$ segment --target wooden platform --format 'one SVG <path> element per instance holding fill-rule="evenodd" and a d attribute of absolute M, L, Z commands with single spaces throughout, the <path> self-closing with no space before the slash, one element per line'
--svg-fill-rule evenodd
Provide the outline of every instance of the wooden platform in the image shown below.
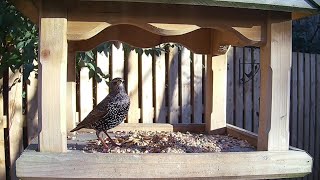
<path fill-rule="evenodd" d="M 313 159 L 305 152 L 297 149 L 293 150 L 277 152 L 264 151 L 250 152 L 232 152 L 210 153 L 195 153 L 177 154 L 169 153 L 147 154 L 127 154 L 105 153 L 86 153 L 80 150 L 70 150 L 66 153 L 44 153 L 35 151 L 36 144 L 32 144 L 20 157 L 17 162 L 17 176 L 23 179 L 46 179 L 50 178 L 59 179 L 101 179 L 112 178 L 116 179 L 121 178 L 186 178 L 241 179 L 267 179 L 282 178 L 301 177 L 311 172 Z M 228 125 L 225 132 L 234 136 L 251 141 L 255 145 L 255 135 L 239 128 Z M 68 141 L 69 147 L 74 147 L 75 144 L 81 145 L 86 139 L 82 137 L 77 137 L 77 141 L 73 140 Z M 152 126 L 148 125 L 142 125 L 144 130 L 156 130 L 156 124 Z M 173 131 L 172 125 L 160 125 L 164 131 Z M 130 125 L 123 125 L 126 130 L 131 130 Z M 95 138 L 94 134 L 90 137 Z M 131 127 L 138 127 L 134 125 Z"/>

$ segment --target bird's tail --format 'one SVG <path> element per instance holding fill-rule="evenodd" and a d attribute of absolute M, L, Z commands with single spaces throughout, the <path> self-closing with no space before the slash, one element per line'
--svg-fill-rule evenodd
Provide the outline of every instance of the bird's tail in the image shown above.
<path fill-rule="evenodd" d="M 78 126 L 73 129 L 69 131 L 72 132 L 73 132 L 81 129 L 85 127 L 82 126 Z"/>

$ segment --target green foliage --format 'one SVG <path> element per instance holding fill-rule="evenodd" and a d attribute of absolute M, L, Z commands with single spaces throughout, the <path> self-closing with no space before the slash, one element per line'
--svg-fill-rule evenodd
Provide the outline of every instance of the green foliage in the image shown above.
<path fill-rule="evenodd" d="M 9 68 L 12 72 L 16 72 L 19 69 L 21 73 L 21 67 L 23 67 L 23 76 L 26 81 L 32 71 L 37 71 L 37 66 L 35 62 L 37 57 L 38 41 L 38 30 L 37 26 L 32 23 L 28 18 L 26 18 L 12 5 L 6 0 L 2 0 L 0 3 L 0 67 L 0 78 L 2 78 L 4 71 Z"/>

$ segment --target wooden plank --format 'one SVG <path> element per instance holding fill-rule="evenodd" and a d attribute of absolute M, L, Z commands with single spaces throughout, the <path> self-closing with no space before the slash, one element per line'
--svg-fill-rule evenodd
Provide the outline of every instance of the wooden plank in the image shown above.
<path fill-rule="evenodd" d="M 139 98 L 139 93 L 138 84 L 139 80 L 138 71 L 138 62 L 139 58 L 137 53 L 133 50 L 129 52 L 128 53 L 126 61 L 128 69 L 127 78 L 127 82 L 128 94 L 130 97 L 130 107 L 128 115 L 128 123 L 138 123 L 140 118 Z"/>
<path fill-rule="evenodd" d="M 124 53 L 122 49 L 123 49 L 122 46 L 123 46 L 122 43 L 119 47 L 119 49 L 114 45 L 112 45 L 112 59 L 111 57 L 112 65 L 112 71 L 111 69 L 112 74 L 111 75 L 112 79 L 117 77 L 124 78 Z"/>
<path fill-rule="evenodd" d="M 103 51 L 102 53 L 97 52 L 97 65 L 105 75 L 109 74 L 109 56 L 106 56 Z M 98 83 L 97 84 L 97 103 L 99 103 L 108 95 L 109 91 L 109 87 L 103 79 L 102 82 Z"/>
<path fill-rule="evenodd" d="M 67 111 L 66 109 L 67 116 L 67 131 L 68 131 L 76 127 L 76 52 L 72 50 L 70 51 L 69 49 L 68 53 L 67 72 Z"/>
<path fill-rule="evenodd" d="M 255 64 L 254 67 L 254 72 L 259 71 L 254 75 L 253 84 L 253 131 L 254 133 L 258 133 L 259 123 L 260 105 L 260 83 L 261 85 L 260 78 L 260 64 Z M 260 49 L 256 48 L 254 48 L 253 51 L 253 57 L 252 61 L 255 63 L 260 63 Z"/>
<path fill-rule="evenodd" d="M 235 110 L 234 101 L 234 69 L 237 67 L 234 67 L 234 61 L 236 60 L 234 56 L 234 47 L 233 47 L 228 51 L 227 58 L 227 68 L 228 66 L 227 73 L 228 71 L 227 78 L 227 115 L 226 120 L 227 118 L 227 123 L 232 124 L 234 124 L 234 108 Z"/>
<path fill-rule="evenodd" d="M 169 124 L 159 123 L 123 123 L 118 126 L 110 130 L 110 131 L 114 132 L 119 131 L 125 131 L 129 132 L 136 131 L 157 131 L 172 132 L 173 130 L 173 126 Z"/>
<path fill-rule="evenodd" d="M 303 144 L 304 138 L 303 140 L 304 131 L 303 126 L 304 128 L 304 114 L 303 116 L 304 108 L 304 68 L 304 54 L 302 53 L 298 53 L 298 142 L 297 147 L 301 149 L 303 149 Z"/>
<path fill-rule="evenodd" d="M 306 53 L 304 55 L 304 112 L 303 116 L 304 122 L 304 147 L 303 149 L 310 153 L 309 144 L 310 133 L 309 135 L 310 127 L 310 54 Z"/>
<path fill-rule="evenodd" d="M 292 39 L 292 22 L 288 21 L 277 23 L 273 23 L 271 18 L 267 23 L 266 29 L 267 35 L 267 44 L 261 48 L 261 88 L 260 95 L 261 99 L 260 104 L 259 136 L 258 141 L 258 150 L 279 151 L 287 151 L 289 148 L 289 125 L 290 91 L 290 79 L 291 63 L 292 59 L 291 55 L 292 51 L 291 47 Z"/>
<path fill-rule="evenodd" d="M 142 64 L 141 68 L 142 78 L 142 104 L 141 108 L 142 112 L 141 114 L 142 122 L 145 123 L 153 123 L 154 112 L 153 109 L 153 100 L 152 81 L 152 57 L 151 55 L 147 55 L 144 53 L 143 53 L 141 58 Z"/>
<path fill-rule="evenodd" d="M 272 152 L 267 151 L 247 152 L 196 153 L 188 153 L 182 154 L 176 153 L 166 153 L 168 154 L 156 153 L 144 154 L 84 153 L 81 151 L 72 151 L 68 153 L 41 153 L 33 151 L 25 151 L 17 162 L 18 168 L 17 175 L 23 179 L 28 177 L 39 178 L 84 178 L 88 179 L 119 178 L 142 178 L 201 178 L 224 179 L 272 179 L 277 178 L 300 177 L 311 172 L 312 158 L 306 153 L 302 151 L 294 151 Z M 79 162 L 83 162 L 83 164 L 90 164 L 90 166 L 79 166 Z M 103 173 L 98 173 L 102 170 L 99 168 L 103 168 Z"/>
<path fill-rule="evenodd" d="M 191 123 L 193 124 L 174 124 L 173 127 L 173 131 L 176 132 L 183 132 L 200 133 L 204 133 L 205 131 L 205 124 L 197 124 Z"/>
<path fill-rule="evenodd" d="M 291 143 L 292 146 L 297 147 L 298 143 L 298 53 L 294 52 L 293 51 L 292 58 L 292 64 L 291 83 L 291 105 L 290 103 L 291 110 L 291 115 L 290 119 L 291 127 L 290 129 Z"/>
<path fill-rule="evenodd" d="M 207 96 L 208 99 L 212 100 L 212 109 L 211 120 L 206 122 L 206 129 L 210 131 L 215 130 L 226 127 L 227 105 L 227 56 L 228 52 L 225 53 L 227 54 L 212 57 L 212 70 L 213 74 L 212 79 L 212 96 Z M 229 46 L 228 50 L 232 47 L 230 46 Z"/>
<path fill-rule="evenodd" d="M 252 94 L 253 88 L 253 80 L 251 76 L 252 76 L 253 71 L 251 63 L 252 59 L 252 49 L 250 48 L 244 48 L 244 63 L 243 70 L 244 72 L 243 77 L 245 78 L 244 81 L 243 87 L 244 91 L 244 123 L 245 129 L 249 131 L 253 131 L 252 126 L 253 128 L 253 92 Z"/>
<path fill-rule="evenodd" d="M 155 122 L 158 123 L 166 123 L 166 118 L 167 114 L 166 103 L 167 100 L 166 95 L 167 86 L 166 85 L 166 80 L 165 73 L 166 75 L 165 58 L 165 52 L 162 52 L 160 56 L 154 56 L 155 66 L 154 70 L 155 70 L 154 79 L 155 77 L 155 90 L 154 88 L 155 96 Z"/>
<path fill-rule="evenodd" d="M 39 73 L 39 93 L 38 91 L 39 99 L 39 120 L 41 124 L 41 130 L 39 140 L 39 147 L 41 152 L 64 152 L 67 150 L 66 137 L 66 95 L 67 87 L 66 83 L 67 75 L 67 23 L 64 12 L 59 13 L 55 11 L 55 15 L 62 18 L 41 18 L 40 35 L 40 48 L 39 52 L 40 56 Z M 60 3 L 52 4 L 48 2 L 50 4 L 43 3 L 44 10 L 49 7 L 54 9 L 58 9 L 63 12 L 63 8 L 53 8 Z M 46 15 L 44 11 L 42 15 Z"/>
<path fill-rule="evenodd" d="M 168 92 L 169 98 L 168 96 L 169 112 L 169 120 L 170 124 L 175 124 L 179 123 L 179 114 L 180 116 L 179 107 L 179 100 L 178 81 L 178 75 L 179 77 L 178 68 L 178 62 L 179 54 L 178 49 L 179 48 L 175 47 L 173 48 L 169 48 L 168 61 Z"/>
<path fill-rule="evenodd" d="M 316 113 L 315 115 L 317 120 L 316 123 L 316 132 L 315 143 L 316 147 L 315 148 L 315 158 L 314 156 L 315 162 L 315 167 L 316 171 L 314 180 L 319 179 L 320 177 L 320 145 L 316 142 L 320 142 L 320 120 L 319 122 L 320 116 L 320 55 L 318 54 L 317 53 L 316 60 L 316 69 L 315 73 L 316 77 L 316 99 Z"/>
<path fill-rule="evenodd" d="M 240 139 L 243 140 L 247 141 L 247 142 L 256 147 L 257 147 L 258 136 L 257 134 L 252 132 L 235 126 L 228 124 L 227 125 L 227 134 Z"/>
<path fill-rule="evenodd" d="M 6 173 L 5 156 L 5 145 L 4 128 L 8 127 L 5 125 L 8 124 L 4 121 L 6 121 L 6 119 L 4 115 L 4 103 L 3 94 L 0 97 L 0 179 L 6 179 Z M 3 78 L 0 79 L 0 90 L 3 93 Z"/>
<path fill-rule="evenodd" d="M 316 102 L 315 99 L 316 101 L 316 72 L 315 74 L 316 68 L 316 63 L 315 54 L 311 54 L 310 57 L 310 72 L 309 70 L 310 78 L 310 111 L 309 109 L 310 115 L 310 120 L 309 139 L 308 137 L 309 143 L 309 152 L 312 157 L 315 158 L 315 149 L 317 142 L 315 141 L 316 125 L 316 115 L 315 117 L 316 110 L 315 106 Z M 315 166 L 313 166 L 313 174 L 309 175 L 309 179 L 313 179 L 312 178 L 316 172 Z"/>
<path fill-rule="evenodd" d="M 23 151 L 23 130 L 24 120 L 22 116 L 22 87 L 21 78 L 22 78 L 18 70 L 15 72 L 9 71 L 9 86 L 11 86 L 8 97 L 9 97 L 9 110 L 8 119 L 9 139 L 10 167 L 10 175 L 12 179 L 16 179 L 16 160 Z"/>
<path fill-rule="evenodd" d="M 164 123 L 121 123 L 120 125 L 116 127 L 109 130 L 108 131 L 108 132 L 113 133 L 119 131 L 124 131 L 128 132 L 137 131 L 157 131 L 172 132 L 174 128 L 174 126 L 170 124 Z M 79 130 L 79 132 L 84 133 L 95 133 L 95 131 L 91 129 L 84 129 L 86 128 Z"/>
<path fill-rule="evenodd" d="M 31 84 L 27 86 L 27 115 L 26 113 L 27 119 L 27 128 L 28 138 L 28 142 L 31 142 L 31 140 L 38 136 L 39 131 L 38 130 L 38 80 L 36 77 L 35 72 L 31 72 L 29 77 L 30 83 Z"/>
<path fill-rule="evenodd" d="M 185 124 L 190 124 L 191 122 L 191 115 L 192 111 L 191 106 L 191 72 L 190 68 L 191 64 L 191 51 L 184 47 L 181 52 L 181 72 L 180 76 L 181 80 L 181 86 L 180 84 L 181 90 L 181 116 L 181 122 Z"/>
<path fill-rule="evenodd" d="M 212 102 L 212 98 L 208 98 L 213 96 L 213 80 L 212 61 L 212 55 L 207 55 L 204 60 L 205 64 L 204 78 L 204 98 L 204 121 L 206 125 L 206 131 L 209 132 L 211 131 L 211 123 L 212 107 L 213 103 Z"/>
<path fill-rule="evenodd" d="M 202 123 L 203 121 L 202 115 L 203 113 L 203 89 L 204 85 L 202 83 L 203 78 L 202 73 L 204 68 L 204 64 L 202 64 L 203 56 L 205 55 L 198 54 L 194 54 L 193 57 L 193 91 L 192 109 L 193 109 L 192 113 L 193 117 L 193 123 L 198 124 Z"/>
<path fill-rule="evenodd" d="M 90 112 L 93 108 L 93 94 L 92 83 L 93 78 L 89 79 L 89 69 L 87 68 L 82 68 L 80 71 L 80 111 L 80 120 L 82 121 Z"/>
<path fill-rule="evenodd" d="M 244 104 L 243 99 L 244 94 L 243 93 L 243 82 L 242 78 L 243 74 L 243 67 L 242 69 L 243 63 L 243 48 L 237 48 L 239 47 L 235 48 L 236 53 L 235 54 L 235 63 L 234 61 L 235 75 L 234 85 L 235 91 L 234 95 L 235 97 L 235 124 L 237 127 L 244 128 L 243 119 Z"/>

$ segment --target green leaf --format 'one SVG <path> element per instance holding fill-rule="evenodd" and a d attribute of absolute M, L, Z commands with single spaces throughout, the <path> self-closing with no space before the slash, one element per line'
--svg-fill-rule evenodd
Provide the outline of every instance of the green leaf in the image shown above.
<path fill-rule="evenodd" d="M 95 69 L 96 69 L 94 65 L 90 63 L 88 63 L 86 64 L 89 69 L 90 70 L 95 71 Z"/>
<path fill-rule="evenodd" d="M 85 55 L 91 59 L 91 60 L 94 59 L 94 53 L 92 51 L 89 51 L 85 52 Z"/>

